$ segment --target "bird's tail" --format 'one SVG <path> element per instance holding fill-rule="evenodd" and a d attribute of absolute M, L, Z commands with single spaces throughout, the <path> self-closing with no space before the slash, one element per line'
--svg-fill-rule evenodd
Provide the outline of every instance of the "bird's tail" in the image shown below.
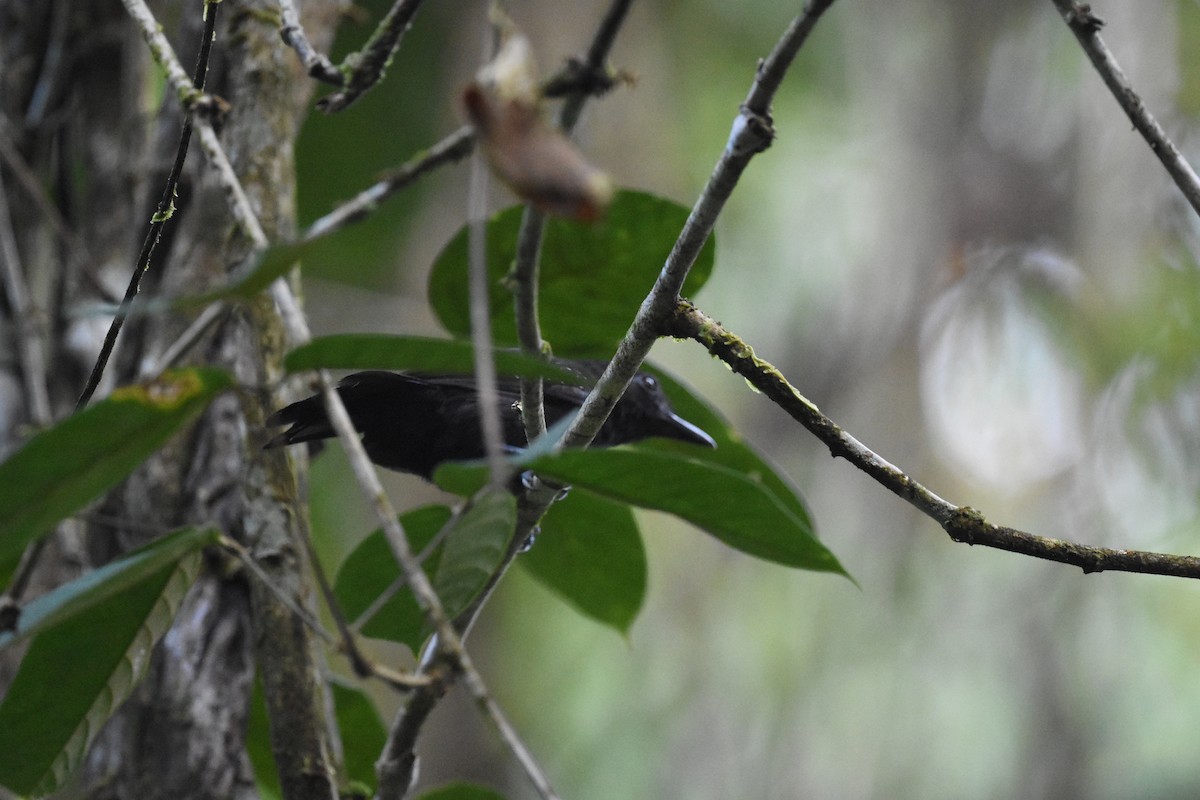
<path fill-rule="evenodd" d="M 294 444 L 331 438 L 336 434 L 327 417 L 321 395 L 316 395 L 289 405 L 271 414 L 266 421 L 267 427 L 292 426 L 270 438 L 263 449 L 274 449 Z"/>

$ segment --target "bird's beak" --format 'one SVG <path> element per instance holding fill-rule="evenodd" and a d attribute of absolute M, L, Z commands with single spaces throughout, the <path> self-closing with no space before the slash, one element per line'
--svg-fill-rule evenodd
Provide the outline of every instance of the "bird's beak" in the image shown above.
<path fill-rule="evenodd" d="M 672 412 L 664 423 L 663 428 L 660 435 L 670 438 L 712 448 L 716 447 L 716 441 L 701 428 Z"/>

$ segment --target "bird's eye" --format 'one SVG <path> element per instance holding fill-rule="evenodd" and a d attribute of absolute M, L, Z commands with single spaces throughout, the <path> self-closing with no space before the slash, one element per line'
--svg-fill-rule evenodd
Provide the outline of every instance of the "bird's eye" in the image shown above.
<path fill-rule="evenodd" d="M 656 379 L 650 376 L 644 376 L 644 382 L 647 387 L 652 389 L 657 387 L 657 383 Z"/>

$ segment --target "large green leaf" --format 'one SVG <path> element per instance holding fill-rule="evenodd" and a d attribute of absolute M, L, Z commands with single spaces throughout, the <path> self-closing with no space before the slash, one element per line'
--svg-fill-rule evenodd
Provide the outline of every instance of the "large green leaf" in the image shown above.
<path fill-rule="evenodd" d="M 154 382 L 123 387 L 114 391 L 109 397 L 38 434 L 0 466 L 0 566 L 16 558 L 26 544 L 47 531 L 54 523 L 72 514 L 128 475 L 132 470 L 203 409 L 215 394 L 231 384 L 225 372 L 212 369 L 192 369 L 169 372 Z"/>
<path fill-rule="evenodd" d="M 0 649 L 41 633 L 108 600 L 113 596 L 128 590 L 197 549 L 216 542 L 219 536 L 217 530 L 187 528 L 171 534 L 131 553 L 120 559 L 92 571 L 39 597 L 23 606 L 15 630 L 0 632 Z"/>
<path fill-rule="evenodd" d="M 515 530 L 516 518 L 515 498 L 506 489 L 486 489 L 474 497 L 463 512 L 456 518 L 445 542 L 437 569 L 433 576 L 434 587 L 449 617 L 454 618 L 475 599 L 502 560 Z"/>
<path fill-rule="evenodd" d="M 636 506 L 668 512 L 694 524 L 730 546 L 754 556 L 791 567 L 846 574 L 836 559 L 815 537 L 808 522 L 795 514 L 759 479 L 710 461 L 646 449 L 625 448 L 572 450 L 534 460 L 529 466 L 537 473 Z"/>
<path fill-rule="evenodd" d="M 338 571 L 335 583 L 335 594 L 344 613 L 352 622 L 360 616 L 400 578 L 400 571 L 382 530 L 377 530 L 368 536 L 346 557 Z M 423 616 L 410 590 L 403 588 L 392 595 L 366 622 L 361 631 L 364 635 L 406 644 L 415 654 L 419 647 L 426 629 Z M 441 505 L 429 505 L 407 512 L 399 517 L 410 546 L 417 555 L 428 545 L 451 518 L 451 509 Z M 428 574 L 436 573 L 441 548 L 435 550 L 422 565 Z"/>
<path fill-rule="evenodd" d="M 657 277 L 688 216 L 689 209 L 671 201 L 640 192 L 619 191 L 603 221 L 588 224 L 555 218 L 548 219 L 542 249 L 539 295 L 540 321 L 543 335 L 553 346 L 556 354 L 569 357 L 610 355 Z M 487 257 L 490 280 L 489 291 L 494 341 L 503 344 L 516 343 L 512 296 L 503 279 L 513 264 L 521 206 L 498 212 L 487 226 Z M 467 232 L 465 226 L 447 245 L 435 261 L 429 281 L 430 303 L 444 326 L 455 336 L 465 337 L 469 334 Z M 712 270 L 715 247 L 711 238 L 702 249 L 683 289 L 691 297 L 702 287 Z"/>
<path fill-rule="evenodd" d="M 472 373 L 474 368 L 472 345 L 466 341 L 380 334 L 342 334 L 321 337 L 288 353 L 285 359 L 285 368 L 292 373 L 312 369 L 386 369 L 441 373 Z M 497 371 L 504 375 L 540 376 L 570 383 L 578 381 L 578 376 L 543 360 L 514 350 L 498 349 L 493 352 Z"/>
<path fill-rule="evenodd" d="M 350 786 L 358 788 L 367 787 L 372 795 L 376 780 L 374 764 L 384 748 L 387 732 L 371 699 L 363 692 L 335 681 L 331 685 L 337 721 L 343 747 L 343 764 L 345 777 Z"/>
<path fill-rule="evenodd" d="M 704 458 L 706 451 L 695 446 L 677 450 L 643 446 L 625 446 L 612 449 L 569 450 L 530 459 L 516 458 L 520 464 L 541 475 L 630 505 L 667 512 L 690 522 L 734 548 L 751 555 L 791 567 L 846 574 L 834 556 L 816 538 L 807 518 L 798 514 L 767 485 L 760 473 L 747 474 Z M 477 463 L 442 464 L 434 475 L 437 484 L 457 490 L 482 480 L 485 468 Z"/>
<path fill-rule="evenodd" d="M 184 530 L 134 553 L 106 573 L 106 581 L 113 581 L 120 591 L 108 591 L 95 585 L 58 594 L 59 607 L 68 606 L 72 613 L 40 613 L 43 621 L 0 708 L 0 784 L 19 794 L 45 794 L 58 789 L 84 756 L 88 746 L 108 718 L 128 696 L 146 668 L 152 648 L 168 628 L 186 592 L 201 568 L 202 558 L 198 548 L 213 537 L 209 531 Z"/>
<path fill-rule="evenodd" d="M 541 523 L 541 530 L 533 544 L 516 562 L 582 614 L 625 635 L 641 608 L 647 587 L 647 559 L 633 511 L 627 506 L 584 491 L 575 491 L 567 498 L 553 505 Z"/>
<path fill-rule="evenodd" d="M 514 496 L 503 490 L 487 490 L 478 494 L 461 514 L 451 521 L 449 509 L 442 506 L 427 506 L 400 516 L 413 551 L 420 551 L 449 523 L 445 539 L 423 564 L 449 616 L 454 617 L 476 597 L 502 559 L 515 527 L 516 512 Z M 381 531 L 376 531 L 365 539 L 345 560 L 337 575 L 335 592 L 348 619 L 356 619 L 399 579 L 400 571 Z M 405 587 L 380 606 L 363 628 L 364 635 L 404 643 L 415 653 L 430 630 L 409 589 Z"/>

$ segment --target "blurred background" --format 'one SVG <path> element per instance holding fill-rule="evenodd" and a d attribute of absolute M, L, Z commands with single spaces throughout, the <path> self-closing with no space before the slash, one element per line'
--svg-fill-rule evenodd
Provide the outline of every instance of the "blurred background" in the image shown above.
<path fill-rule="evenodd" d="M 1200 480 L 1200 283 L 1196 218 L 1106 90 L 1050 2 L 837 2 L 818 25 L 774 103 L 778 141 L 753 161 L 718 225 L 716 272 L 695 302 L 753 345 L 846 430 L 951 502 L 979 507 L 991 521 L 1089 544 L 1196 553 Z M 705 396 L 794 481 L 811 506 L 819 534 L 859 583 L 758 563 L 663 515 L 641 516 L 652 572 L 646 606 L 627 639 L 584 620 L 519 571 L 512 573 L 474 634 L 473 649 L 492 688 L 565 798 L 1168 798 L 1200 796 L 1199 591 L 1186 580 L 1081 571 L 950 541 L 938 526 L 840 460 L 693 343 L 660 342 L 651 358 Z M 767 54 L 800 3 L 640 0 L 621 33 L 611 62 L 637 79 L 588 107 L 578 135 L 584 151 L 619 183 L 692 204 L 718 157 L 759 58 Z M 299 148 L 301 221 L 307 223 L 461 124 L 455 98 L 484 51 L 484 3 L 442 3 L 423 9 L 382 86 L 343 115 L 310 117 Z M 466 219 L 467 167 L 439 171 L 305 264 L 307 304 L 317 333 L 368 331 L 439 334 L 423 289 L 432 258 Z M 1195 162 L 1200 93 L 1200 4 L 1192 0 L 1093 3 L 1114 54 L 1157 118 Z M 523 775 L 459 696 L 443 705 L 423 747 L 423 782 L 466 776 L 518 797 L 532 796 Z M 587 46 L 606 1 L 509 0 L 507 9 L 532 40 L 546 74 Z M 329 452 L 313 465 L 314 526 L 331 560 L 373 527 L 339 453 Z M 402 508 L 444 498 L 415 479 L 395 477 L 389 485 Z M 342 26 L 340 51 L 363 40 L 383 6 L 371 0 L 362 21 Z M 496 187 L 495 208 L 513 202 Z"/>

